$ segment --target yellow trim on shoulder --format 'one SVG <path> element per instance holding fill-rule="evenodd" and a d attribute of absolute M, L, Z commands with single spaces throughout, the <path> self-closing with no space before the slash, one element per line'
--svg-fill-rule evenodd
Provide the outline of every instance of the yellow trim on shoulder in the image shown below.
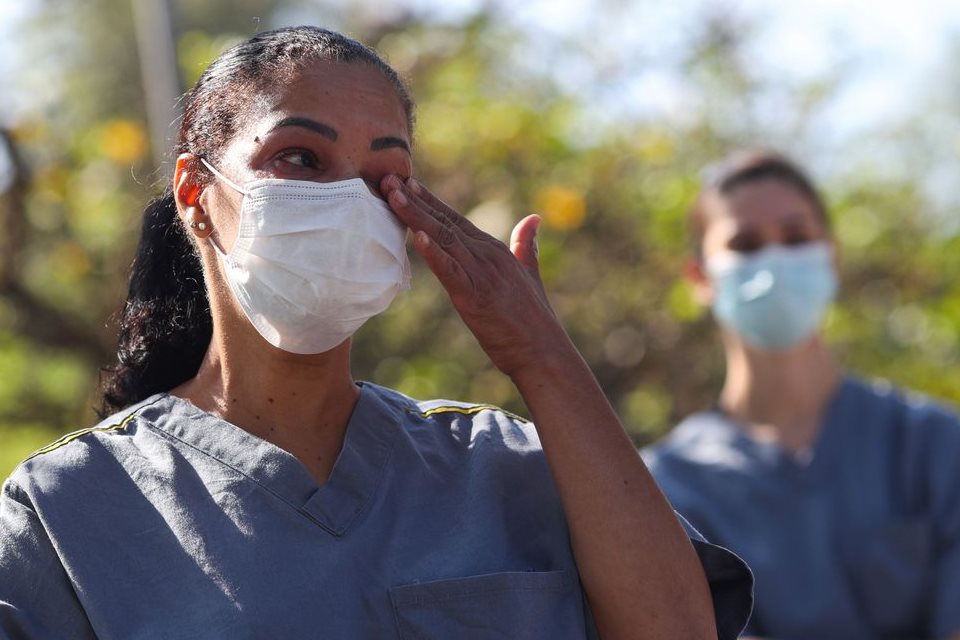
<path fill-rule="evenodd" d="M 482 411 L 489 410 L 499 412 L 521 422 L 528 422 L 530 421 L 517 415 L 506 411 L 493 405 L 476 405 L 468 407 L 463 407 L 452 405 L 445 405 L 426 410 L 421 412 L 422 417 L 428 417 L 435 414 L 454 413 L 466 415 L 471 415 Z"/>
<path fill-rule="evenodd" d="M 491 405 L 479 405 L 468 407 L 463 407 L 450 405 L 448 406 L 440 406 L 421 412 L 424 417 L 427 417 L 435 414 L 448 413 L 456 413 L 468 415 L 480 412 L 486 410 L 497 410 L 497 408 Z"/>
<path fill-rule="evenodd" d="M 124 429 L 130 421 L 137 417 L 135 412 L 125 417 L 120 423 L 103 427 L 93 427 L 83 429 L 66 434 L 54 442 L 39 449 L 24 460 L 25 462 L 36 457 L 53 451 L 87 434 L 95 432 L 105 432 L 118 431 Z"/>

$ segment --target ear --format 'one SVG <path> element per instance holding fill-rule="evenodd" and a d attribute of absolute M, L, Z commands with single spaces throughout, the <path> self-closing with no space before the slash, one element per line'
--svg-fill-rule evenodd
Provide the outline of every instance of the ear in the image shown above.
<path fill-rule="evenodd" d="M 198 165 L 198 158 L 194 154 L 184 153 L 177 158 L 174 176 L 174 194 L 178 210 L 184 222 L 191 232 L 199 239 L 206 239 L 213 231 L 212 222 L 204 210 L 200 202 L 200 197 L 203 191 L 199 178 Z"/>
<path fill-rule="evenodd" d="M 698 303 L 704 306 L 711 306 L 713 299 L 713 287 L 702 262 L 699 258 L 689 258 L 684 265 L 683 273 L 688 282 L 693 286 L 694 297 Z"/>

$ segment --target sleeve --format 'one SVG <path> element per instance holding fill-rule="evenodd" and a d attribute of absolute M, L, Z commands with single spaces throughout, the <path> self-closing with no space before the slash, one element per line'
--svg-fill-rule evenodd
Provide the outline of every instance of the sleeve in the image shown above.
<path fill-rule="evenodd" d="M 688 535 L 701 562 L 711 591 L 719 640 L 735 640 L 744 630 L 751 615 L 753 604 L 753 575 L 746 563 L 734 553 L 723 547 L 709 543 L 679 512 L 677 516 Z"/>
<path fill-rule="evenodd" d="M 0 493 L 0 640 L 22 640 L 55 638 L 67 640 L 80 639 L 88 640 L 96 637 L 53 546 L 25 492 L 14 484 L 13 480 L 6 480 Z"/>
<path fill-rule="evenodd" d="M 933 627 L 935 638 L 952 638 L 960 636 L 960 536 L 954 532 L 954 539 L 939 559 L 937 570 L 937 594 L 935 598 Z"/>
<path fill-rule="evenodd" d="M 960 457 L 960 419 L 950 414 L 946 420 L 940 420 L 938 435 L 926 467 L 933 498 L 933 519 L 935 534 L 935 576 L 934 595 L 931 602 L 932 619 L 929 626 L 934 638 L 945 638 L 960 634 L 960 466 L 956 462 Z"/>

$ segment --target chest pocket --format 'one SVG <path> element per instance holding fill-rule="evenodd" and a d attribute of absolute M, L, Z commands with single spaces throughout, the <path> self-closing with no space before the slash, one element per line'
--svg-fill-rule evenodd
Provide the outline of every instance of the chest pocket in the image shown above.
<path fill-rule="evenodd" d="M 508 638 L 519 640 L 582 640 L 586 638 L 582 594 L 576 574 L 570 570 L 549 572 L 509 572 L 394 587 L 390 592 L 401 640 L 447 640 L 454 638 L 469 640 L 501 640 Z"/>
<path fill-rule="evenodd" d="M 915 637 L 924 627 L 924 608 L 933 575 L 933 534 L 930 524 L 922 519 L 892 523 L 866 531 L 848 541 L 846 554 L 851 585 L 860 608 L 876 632 L 884 637 Z"/>

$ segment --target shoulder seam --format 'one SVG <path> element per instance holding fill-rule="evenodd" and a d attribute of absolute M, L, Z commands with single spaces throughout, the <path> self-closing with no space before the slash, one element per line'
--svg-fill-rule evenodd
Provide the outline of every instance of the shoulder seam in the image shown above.
<path fill-rule="evenodd" d="M 517 421 L 524 423 L 529 423 L 530 421 L 522 417 L 492 405 L 482 404 L 484 405 L 476 405 L 465 407 L 453 405 L 445 405 L 431 408 L 424 411 L 420 411 L 420 416 L 427 417 L 438 414 L 454 413 L 465 415 L 470 415 L 487 410 L 501 413 Z"/>
<path fill-rule="evenodd" d="M 92 427 L 79 430 L 66 434 L 55 441 L 39 449 L 27 457 L 23 462 L 26 462 L 34 458 L 51 452 L 87 434 L 97 432 L 110 432 L 123 430 L 131 421 L 137 417 L 137 413 L 133 412 L 125 417 L 121 422 L 114 424 L 101 427 Z"/>

